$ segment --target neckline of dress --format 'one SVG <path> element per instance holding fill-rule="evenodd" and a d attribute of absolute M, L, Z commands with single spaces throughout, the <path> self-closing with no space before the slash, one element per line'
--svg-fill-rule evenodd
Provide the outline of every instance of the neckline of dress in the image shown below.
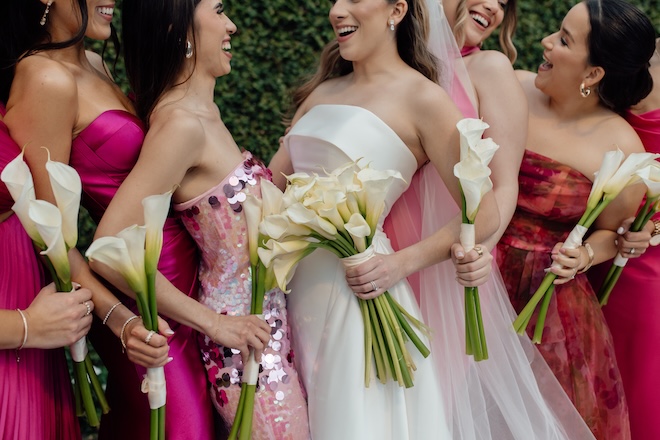
<path fill-rule="evenodd" d="M 109 109 L 105 110 L 98 115 L 85 127 L 80 131 L 74 140 L 79 137 L 93 126 L 99 123 L 100 120 L 107 115 L 119 113 L 120 114 L 124 114 L 128 116 L 136 122 L 142 129 L 144 128 L 141 120 L 137 116 L 130 112 L 124 109 Z"/>

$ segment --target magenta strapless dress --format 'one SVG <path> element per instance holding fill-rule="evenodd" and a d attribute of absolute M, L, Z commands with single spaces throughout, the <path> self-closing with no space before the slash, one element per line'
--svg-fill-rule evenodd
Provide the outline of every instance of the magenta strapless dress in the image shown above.
<path fill-rule="evenodd" d="M 101 114 L 74 139 L 71 150 L 70 163 L 81 176 L 83 188 L 83 204 L 95 221 L 99 221 L 117 190 L 137 161 L 144 136 L 143 126 L 138 118 L 127 112 L 119 110 L 110 110 Z M 199 355 L 196 332 L 185 326 L 169 322 L 175 333 L 169 340 L 169 355 L 175 359 L 165 367 L 167 386 L 166 432 L 168 440 L 209 440 L 214 438 L 212 407 L 207 392 L 204 369 Z M 149 408 L 146 394 L 141 393 L 140 386 L 145 370 L 132 364 L 122 352 L 119 339 L 96 319 L 89 336 L 108 370 L 108 387 L 106 392 L 112 411 L 102 419 L 99 439 L 147 440 L 149 433 Z M 161 273 L 186 295 L 197 297 L 197 273 L 199 260 L 196 246 L 177 217 L 169 217 L 164 225 L 163 246 L 158 267 Z M 135 301 L 120 293 L 116 293 L 123 303 L 136 310 Z"/>
<path fill-rule="evenodd" d="M 70 381 L 63 349 L 46 350 L 36 349 L 23 349 L 20 353 L 20 363 L 16 362 L 16 350 L 0 350 L 0 438 L 4 440 L 59 440 L 80 439 L 79 425 L 75 416 Z M 45 283 L 44 274 L 31 241 L 25 232 L 17 216 L 13 215 L 0 224 L 0 309 L 26 309 Z M 9 136 L 6 126 L 0 121 L 0 171 L 20 153 L 20 149 Z M 10 212 L 13 201 L 5 185 L 0 182 L 0 213 Z M 4 113 L 3 109 L 0 105 L 0 112 Z"/>
<path fill-rule="evenodd" d="M 630 411 L 630 421 L 633 440 L 653 440 L 660 439 L 660 425 L 656 419 L 660 411 L 660 352 L 657 348 L 660 335 L 660 258 L 660 246 L 648 248 L 642 257 L 629 260 L 618 281 L 603 312 L 613 337 L 616 354 Z M 627 113 L 626 118 L 636 131 L 648 152 L 660 153 L 660 109 L 639 115 Z M 590 278 L 599 286 L 612 263 L 608 262 L 595 268 Z M 660 219 L 660 213 L 653 218 Z"/>

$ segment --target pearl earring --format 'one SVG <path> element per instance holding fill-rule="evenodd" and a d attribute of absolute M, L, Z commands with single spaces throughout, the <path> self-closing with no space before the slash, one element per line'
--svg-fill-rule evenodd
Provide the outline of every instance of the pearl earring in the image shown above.
<path fill-rule="evenodd" d="M 46 8 L 42 17 L 41 18 L 40 22 L 39 22 L 41 26 L 44 26 L 46 23 L 47 17 L 49 13 L 50 8 L 53 2 L 53 0 L 48 0 L 47 5 L 46 3 Z"/>
<path fill-rule="evenodd" d="M 189 59 L 190 58 L 192 57 L 193 53 L 193 48 L 191 43 L 188 39 L 186 42 L 186 44 L 185 57 Z"/>
<path fill-rule="evenodd" d="M 390 19 L 389 23 L 390 27 L 390 30 L 393 31 L 395 30 L 395 26 L 394 22 L 395 23 L 393 19 Z"/>

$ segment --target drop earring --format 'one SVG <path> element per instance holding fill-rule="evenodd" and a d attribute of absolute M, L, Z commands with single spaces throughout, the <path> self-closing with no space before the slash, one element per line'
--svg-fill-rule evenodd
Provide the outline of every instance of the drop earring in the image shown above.
<path fill-rule="evenodd" d="M 583 98 L 587 98 L 591 93 L 591 88 L 589 87 L 585 87 L 584 81 L 583 84 L 582 82 L 579 89 L 580 91 L 580 93 Z"/>
<path fill-rule="evenodd" d="M 188 39 L 186 42 L 186 44 L 185 57 L 189 59 L 190 58 L 192 57 L 193 53 L 193 48 L 191 43 Z"/>
<path fill-rule="evenodd" d="M 50 8 L 53 2 L 53 0 L 48 0 L 47 5 L 46 3 L 46 8 L 42 17 L 41 18 L 40 22 L 39 22 L 41 26 L 44 26 L 46 23 Z"/>
<path fill-rule="evenodd" d="M 391 31 L 394 31 L 395 29 L 395 24 L 393 23 L 395 23 L 393 19 L 390 19 L 389 22 L 389 26 Z"/>

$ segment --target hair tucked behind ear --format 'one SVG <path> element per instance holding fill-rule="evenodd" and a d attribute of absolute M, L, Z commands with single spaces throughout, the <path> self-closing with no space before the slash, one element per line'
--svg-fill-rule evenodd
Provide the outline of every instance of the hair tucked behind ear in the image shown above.
<path fill-rule="evenodd" d="M 193 22 L 195 9 L 200 0 L 124 0 L 122 8 L 122 22 L 125 64 L 130 86 L 135 96 L 135 105 L 138 116 L 148 128 L 151 113 L 163 94 L 177 84 L 177 80 L 183 71 L 185 62 L 186 43 L 189 38 L 194 46 Z"/>
<path fill-rule="evenodd" d="M 88 19 L 88 13 L 86 0 L 69 0 L 73 5 L 77 4 L 77 8 L 80 12 L 80 28 L 74 37 L 66 41 L 53 43 L 50 31 L 50 20 L 43 26 L 39 23 L 44 13 L 46 6 L 38 0 L 1 0 L 0 5 L 0 101 L 7 102 L 10 88 L 14 78 L 15 66 L 20 60 L 39 52 L 62 49 L 72 46 L 82 41 L 86 31 Z M 58 7 L 54 5 L 50 7 Z"/>
<path fill-rule="evenodd" d="M 439 74 L 438 61 L 429 50 L 427 46 L 429 31 L 428 14 L 424 0 L 407 0 L 408 6 L 408 11 L 398 26 L 396 31 L 397 49 L 404 62 L 434 82 L 438 83 Z M 305 100 L 320 84 L 329 79 L 346 75 L 353 71 L 352 62 L 342 59 L 339 50 L 339 46 L 336 39 L 325 46 L 321 54 L 319 66 L 316 73 L 293 93 L 293 111 L 299 107 Z M 382 0 L 393 5 L 397 0 Z"/>
<path fill-rule="evenodd" d="M 648 17 L 637 8 L 623 0 L 586 0 L 591 28 L 588 38 L 589 62 L 592 66 L 601 66 L 606 73 L 597 86 L 597 93 L 603 105 L 619 113 L 636 104 L 648 95 L 653 87 L 653 81 L 649 71 L 649 62 L 655 50 L 655 31 Z"/>

